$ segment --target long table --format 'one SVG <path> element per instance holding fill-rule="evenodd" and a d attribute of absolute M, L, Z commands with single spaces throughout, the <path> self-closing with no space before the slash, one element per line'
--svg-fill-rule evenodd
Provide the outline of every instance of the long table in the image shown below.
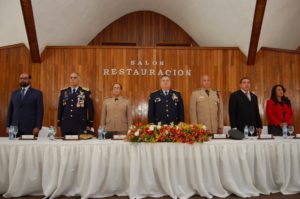
<path fill-rule="evenodd" d="M 17 197 L 27 195 L 42 195 L 53 198 L 63 195 L 68 196 L 79 196 L 86 198 L 106 197 L 115 195 L 133 198 L 169 196 L 173 198 L 188 198 L 194 195 L 198 195 L 209 198 L 214 196 L 225 197 L 233 193 L 241 197 L 247 197 L 278 192 L 285 194 L 294 194 L 300 192 L 300 140 L 277 138 L 273 140 L 213 140 L 202 144 L 156 143 L 131 143 L 123 141 L 100 140 L 64 141 L 60 140 L 50 141 L 46 140 L 32 141 L 11 141 L 6 138 L 0 138 L 0 193 L 5 197 Z"/>

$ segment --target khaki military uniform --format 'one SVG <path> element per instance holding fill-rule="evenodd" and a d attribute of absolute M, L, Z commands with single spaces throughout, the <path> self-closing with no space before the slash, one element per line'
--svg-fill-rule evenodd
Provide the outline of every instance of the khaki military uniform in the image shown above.
<path fill-rule="evenodd" d="M 208 96 L 205 90 L 206 89 L 198 89 L 200 90 L 193 91 L 190 101 L 190 115 L 191 123 L 194 124 L 204 124 L 210 132 L 215 133 L 217 133 L 218 128 L 223 128 L 223 105 L 222 100 L 218 92 L 211 89 L 209 90 L 209 94 Z"/>
<path fill-rule="evenodd" d="M 131 110 L 131 102 L 127 99 L 124 98 L 120 96 L 120 97 L 116 98 L 114 97 L 110 97 L 105 99 L 102 107 L 101 120 L 101 124 L 105 129 L 105 131 L 116 132 L 127 132 L 129 128 L 132 123 Z"/>

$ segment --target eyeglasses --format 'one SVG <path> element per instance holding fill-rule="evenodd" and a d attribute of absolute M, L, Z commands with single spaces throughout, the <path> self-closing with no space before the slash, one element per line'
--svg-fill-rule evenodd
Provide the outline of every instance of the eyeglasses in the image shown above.
<path fill-rule="evenodd" d="M 72 77 L 71 75 L 70 79 L 78 79 L 78 77 Z"/>

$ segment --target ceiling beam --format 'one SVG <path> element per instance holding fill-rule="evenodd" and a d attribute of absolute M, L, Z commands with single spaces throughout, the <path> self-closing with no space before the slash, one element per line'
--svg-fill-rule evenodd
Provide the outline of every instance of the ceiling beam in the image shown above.
<path fill-rule="evenodd" d="M 254 65 L 255 63 L 256 54 L 261 31 L 265 9 L 267 1 L 268 0 L 256 0 L 256 4 L 254 16 L 253 21 L 252 31 L 251 36 L 249 48 L 248 55 L 247 65 Z"/>
<path fill-rule="evenodd" d="M 20 0 L 23 15 L 26 31 L 28 40 L 30 48 L 31 58 L 32 62 L 35 63 L 41 63 L 41 59 L 39 51 L 38 43 L 35 25 L 33 12 L 31 0 Z"/>

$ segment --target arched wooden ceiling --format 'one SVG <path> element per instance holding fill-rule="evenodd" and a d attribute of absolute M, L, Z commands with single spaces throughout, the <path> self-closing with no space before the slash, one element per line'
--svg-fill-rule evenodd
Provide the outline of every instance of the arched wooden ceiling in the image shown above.
<path fill-rule="evenodd" d="M 39 47 L 40 53 L 47 45 L 86 45 L 100 32 L 108 25 L 117 19 L 129 13 L 137 11 L 146 10 L 157 12 L 169 18 L 182 28 L 201 46 L 215 47 L 238 46 L 246 56 L 248 53 L 256 1 L 252 0 L 184 0 L 87 0 L 32 0 L 32 4 Z M 300 0 L 268 0 L 265 12 L 257 49 L 263 46 L 268 47 L 295 50 L 300 46 Z M 20 2 L 19 0 L 0 0 L 0 46 L 22 43 L 28 44 Z"/>

